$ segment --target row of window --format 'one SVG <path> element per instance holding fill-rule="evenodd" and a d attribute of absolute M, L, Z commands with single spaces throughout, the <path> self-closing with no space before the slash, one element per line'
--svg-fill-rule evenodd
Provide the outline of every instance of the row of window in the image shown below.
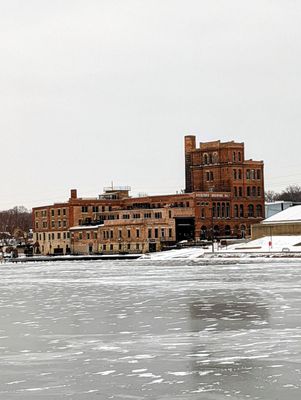
<path fill-rule="evenodd" d="M 260 169 L 254 170 L 256 169 L 247 169 L 246 172 L 246 179 L 249 180 L 256 180 L 254 179 L 260 180 L 261 178 L 261 171 Z M 241 180 L 243 177 L 243 173 L 241 169 L 233 169 L 233 179 L 236 180 Z"/>
<path fill-rule="evenodd" d="M 132 230 L 128 229 L 124 233 L 120 228 L 118 231 L 110 230 L 106 230 L 102 232 L 102 240 L 112 240 L 131 239 L 135 238 L 137 239 L 141 238 L 141 231 L 138 227 L 136 230 Z M 165 228 L 149 228 L 147 233 L 149 239 L 158 238 L 163 238 L 167 237 L 171 238 L 173 236 L 173 232 L 172 228 Z M 78 234 L 78 240 L 86 240 L 97 239 L 97 232 L 80 231 Z"/>
<path fill-rule="evenodd" d="M 51 228 L 56 228 L 67 227 L 67 222 L 66 220 L 60 221 L 62 220 L 58 220 L 56 223 L 53 219 L 51 222 Z M 36 221 L 35 226 L 36 229 L 39 229 L 41 226 L 43 229 L 47 229 L 48 227 L 48 222 L 46 221 L 42 221 L 41 225 L 39 221 Z"/>
<path fill-rule="evenodd" d="M 104 215 L 100 214 L 96 216 L 98 220 L 92 220 L 92 218 L 88 217 L 83 220 L 84 219 L 79 219 L 78 225 L 87 225 L 91 224 L 96 221 L 98 221 L 100 225 L 103 221 L 108 220 L 117 220 L 122 219 L 126 220 L 135 219 L 152 219 L 150 218 L 158 219 L 162 219 L 162 212 L 156 212 L 152 213 L 148 212 L 147 213 L 121 214 L 114 214 Z M 169 218 L 173 217 L 172 216 L 172 214 L 170 210 L 169 212 Z"/>
<path fill-rule="evenodd" d="M 262 206 L 260 205 L 256 205 L 256 208 L 253 204 L 249 204 L 247 208 L 247 216 L 250 217 L 256 217 L 261 218 L 263 214 Z M 244 218 L 245 214 L 244 207 L 244 205 L 240 204 L 242 205 L 234 205 L 234 217 L 237 218 Z"/>
<path fill-rule="evenodd" d="M 262 191 L 261 192 L 261 187 L 258 186 L 258 187 L 253 186 L 253 187 L 248 186 L 246 189 L 246 196 L 249 197 L 261 197 Z M 235 185 L 234 190 L 234 196 L 237 197 L 242 197 L 243 195 L 243 187 L 236 187 Z"/>
<path fill-rule="evenodd" d="M 65 239 L 63 240 L 70 239 L 70 232 L 54 232 L 46 234 L 45 232 L 41 233 L 36 233 L 36 240 L 39 241 L 46 241 L 46 237 L 48 240 L 49 241 L 54 240 L 58 240 Z"/>
<path fill-rule="evenodd" d="M 214 202 L 213 204 L 212 211 L 212 215 L 210 215 L 214 218 L 230 218 L 230 203 L 220 202 Z M 256 205 L 256 208 L 253 204 L 249 204 L 247 208 L 247 216 L 250 217 L 262 217 L 263 213 L 262 206 L 260 205 Z M 244 204 L 239 205 L 235 204 L 237 205 L 234 205 L 234 218 L 244 218 L 245 216 Z M 202 219 L 206 218 L 206 215 L 205 208 L 201 208 L 201 217 Z"/>
<path fill-rule="evenodd" d="M 61 209 L 59 208 L 54 208 L 50 210 L 51 216 L 54 217 L 56 213 L 57 216 L 62 216 L 60 215 L 66 216 L 66 208 Z M 39 210 L 35 211 L 35 217 L 37 217 L 37 218 L 41 216 L 41 217 L 46 218 L 47 216 L 47 210 L 42 210 L 38 211 Z"/>
<path fill-rule="evenodd" d="M 133 244 L 128 243 L 125 248 L 123 244 L 118 244 L 118 247 L 111 244 L 108 245 L 104 244 L 102 246 L 102 251 L 113 251 L 117 249 L 117 247 L 119 251 L 132 250 L 142 250 L 144 245 L 139 243 Z"/>

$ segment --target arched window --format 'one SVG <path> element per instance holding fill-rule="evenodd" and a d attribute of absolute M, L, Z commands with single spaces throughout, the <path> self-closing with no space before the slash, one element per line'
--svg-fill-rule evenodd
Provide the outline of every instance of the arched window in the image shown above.
<path fill-rule="evenodd" d="M 226 206 L 226 218 L 229 218 L 230 216 L 230 205 L 227 201 Z"/>
<path fill-rule="evenodd" d="M 218 154 L 219 153 L 215 152 L 213 154 L 213 163 L 218 163 Z"/>
<path fill-rule="evenodd" d="M 241 237 L 244 238 L 245 238 L 246 232 L 246 226 L 245 225 L 241 225 L 240 229 L 241 233 Z"/>
<path fill-rule="evenodd" d="M 201 239 L 204 240 L 206 239 L 207 233 L 207 227 L 203 225 L 201 228 Z"/>
<path fill-rule="evenodd" d="M 227 226 L 226 224 L 225 229 L 224 231 L 226 236 L 230 236 L 231 234 L 231 228 L 228 224 Z"/>
<path fill-rule="evenodd" d="M 212 155 L 210 152 L 209 157 L 209 164 L 212 164 Z"/>
<path fill-rule="evenodd" d="M 261 205 L 257 205 L 256 208 L 256 216 L 258 217 L 262 217 L 262 206 Z"/>
<path fill-rule="evenodd" d="M 225 218 L 225 203 L 222 203 L 222 209 L 221 214 L 222 218 Z"/>
<path fill-rule="evenodd" d="M 248 217 L 254 217 L 254 206 L 253 204 L 249 204 L 248 207 Z"/>
<path fill-rule="evenodd" d="M 218 201 L 217 206 L 217 216 L 219 219 L 220 215 L 220 204 Z"/>
<path fill-rule="evenodd" d="M 238 213 L 238 205 L 234 205 L 234 217 L 237 218 L 238 218 L 239 214 Z"/>

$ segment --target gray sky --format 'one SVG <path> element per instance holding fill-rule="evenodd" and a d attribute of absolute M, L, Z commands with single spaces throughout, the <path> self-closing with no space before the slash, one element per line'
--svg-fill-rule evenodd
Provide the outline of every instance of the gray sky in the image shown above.
<path fill-rule="evenodd" d="M 0 81 L 1 185 L 0 210 L 16 205 L 34 206 L 68 199 L 70 188 L 78 188 L 80 196 L 95 196 L 113 180 L 115 184 L 132 185 L 133 193 L 144 192 L 151 194 L 172 193 L 184 187 L 183 135 L 196 133 L 199 141 L 222 140 L 245 141 L 247 157 L 265 161 L 265 175 L 266 189 L 280 190 L 290 184 L 301 184 L 300 94 L 301 48 L 301 2 L 296 0 L 44 0 L 0 0 Z"/>

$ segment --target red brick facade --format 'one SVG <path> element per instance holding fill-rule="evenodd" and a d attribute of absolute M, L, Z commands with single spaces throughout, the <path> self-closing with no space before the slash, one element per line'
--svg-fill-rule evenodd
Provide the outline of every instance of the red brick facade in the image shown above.
<path fill-rule="evenodd" d="M 76 189 L 71 190 L 71 196 L 67 202 L 33 209 L 36 248 L 43 254 L 115 252 L 143 252 L 159 250 L 182 240 L 195 240 L 228 237 L 240 237 L 249 235 L 251 226 L 264 218 L 264 196 L 263 161 L 245 160 L 244 144 L 232 142 L 222 143 L 218 141 L 200 144 L 197 148 L 195 136 L 185 136 L 185 151 L 186 193 L 173 195 L 151 196 L 135 198 L 129 197 L 129 188 L 107 188 L 103 194 L 97 198 L 78 198 Z"/>

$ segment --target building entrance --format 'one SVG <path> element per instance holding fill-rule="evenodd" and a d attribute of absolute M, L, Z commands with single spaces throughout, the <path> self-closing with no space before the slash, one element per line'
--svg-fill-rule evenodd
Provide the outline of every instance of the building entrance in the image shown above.
<path fill-rule="evenodd" d="M 194 240 L 195 238 L 195 218 L 178 217 L 177 219 L 176 217 L 176 241 L 178 242 L 184 240 Z"/>

